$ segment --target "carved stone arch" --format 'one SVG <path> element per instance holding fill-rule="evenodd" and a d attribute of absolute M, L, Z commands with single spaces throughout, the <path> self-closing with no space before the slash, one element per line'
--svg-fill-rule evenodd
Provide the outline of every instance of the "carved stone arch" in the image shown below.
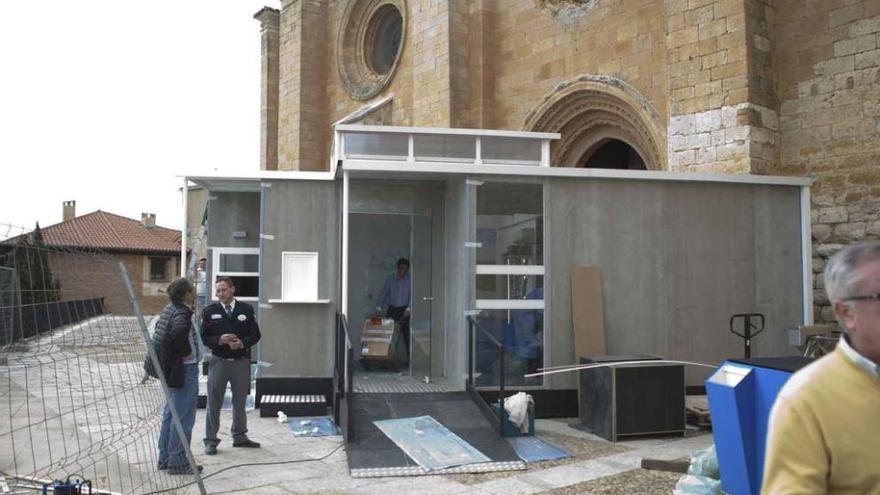
<path fill-rule="evenodd" d="M 561 83 L 536 106 L 525 119 L 523 130 L 542 132 L 556 132 L 561 134 L 561 139 L 551 143 L 551 165 L 578 167 L 603 143 L 613 140 L 620 140 L 635 149 L 650 170 L 667 170 L 665 126 L 658 112 L 647 99 L 622 80 L 608 76 L 584 75 L 572 80 Z"/>

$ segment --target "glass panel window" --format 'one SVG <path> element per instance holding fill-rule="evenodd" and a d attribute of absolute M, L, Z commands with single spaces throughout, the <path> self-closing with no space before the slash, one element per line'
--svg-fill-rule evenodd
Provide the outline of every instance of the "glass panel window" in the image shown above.
<path fill-rule="evenodd" d="M 477 197 L 477 241 L 480 245 L 477 250 L 477 263 L 489 265 L 543 265 L 543 205 L 542 184 L 519 184 L 485 183 L 479 187 Z"/>
<path fill-rule="evenodd" d="M 354 132 L 344 133 L 344 140 L 345 154 L 350 157 L 376 157 L 404 159 L 408 156 L 408 134 L 382 133 Z"/>
<path fill-rule="evenodd" d="M 212 247 L 213 255 L 211 268 L 212 272 L 212 280 L 216 283 L 217 278 L 223 276 L 231 279 L 235 287 L 235 297 L 246 300 L 257 300 L 259 293 L 259 248 Z M 216 295 L 213 285 L 211 289 L 211 300 L 216 301 Z"/>
<path fill-rule="evenodd" d="M 542 142 L 538 139 L 529 139 L 508 137 L 486 136 L 481 138 L 481 157 L 484 162 L 511 163 L 532 164 L 539 165 L 541 160 L 541 152 Z"/>
<path fill-rule="evenodd" d="M 474 162 L 476 153 L 475 146 L 475 137 L 471 136 L 445 135 L 414 135 L 414 154 L 417 160 L 432 161 L 459 161 Z"/>
<path fill-rule="evenodd" d="M 534 372 L 543 366 L 543 342 L 544 310 L 534 309 L 524 310 L 482 310 L 476 319 L 479 325 L 505 345 L 505 365 L 502 371 L 498 347 L 480 331 L 475 332 L 475 373 L 477 386 L 489 387 L 498 386 L 500 374 L 504 373 L 506 386 L 539 386 L 543 383 L 541 377 L 525 379 L 522 375 Z"/>
<path fill-rule="evenodd" d="M 255 254 L 221 254 L 219 271 L 226 272 L 259 272 L 259 255 Z"/>
<path fill-rule="evenodd" d="M 514 386 L 539 386 L 543 384 L 542 377 L 526 379 L 522 375 L 534 372 L 543 365 L 544 337 L 543 194 L 542 184 L 519 184 L 486 182 L 477 188 L 477 261 L 475 282 L 476 310 L 480 311 L 476 321 L 482 328 L 504 345 L 505 365 L 502 370 L 498 347 L 482 332 L 477 331 L 474 362 L 478 386 L 497 387 L 503 373 L 505 383 Z"/>
<path fill-rule="evenodd" d="M 235 297 L 240 298 L 254 298 L 258 297 L 259 276 L 228 276 L 232 281 L 235 288 Z M 215 284 L 216 282 L 216 277 L 215 278 Z"/>

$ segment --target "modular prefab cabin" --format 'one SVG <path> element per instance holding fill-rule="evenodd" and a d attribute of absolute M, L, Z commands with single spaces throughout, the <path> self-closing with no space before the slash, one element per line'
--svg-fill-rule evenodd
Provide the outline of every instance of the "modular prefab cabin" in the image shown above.
<path fill-rule="evenodd" d="M 358 370 L 362 321 L 374 313 L 382 283 L 401 256 L 411 260 L 411 334 L 407 374 L 415 384 L 428 382 L 446 390 L 464 390 L 471 365 L 476 386 L 491 390 L 503 374 L 508 387 L 552 395 L 571 406 L 576 399 L 577 376 L 572 373 L 525 379 L 522 374 L 541 368 L 575 363 L 570 272 L 575 264 L 600 267 L 606 354 L 652 354 L 674 359 L 714 362 L 742 354 L 742 341 L 728 332 L 729 317 L 736 313 L 763 313 L 767 330 L 752 343 L 755 357 L 791 354 L 784 329 L 812 321 L 809 179 L 771 176 L 721 175 L 554 167 L 550 162 L 550 144 L 559 134 L 502 131 L 337 125 L 329 172 L 265 172 L 232 176 L 189 176 L 184 179 L 209 190 L 207 233 L 209 277 L 231 276 L 239 298 L 255 304 L 264 337 L 258 348 L 259 360 L 272 365 L 256 369 L 257 381 L 283 381 L 293 392 L 331 381 L 338 355 L 335 330 L 339 314 L 347 318 L 354 361 L 345 365 Z M 688 370 L 688 385 L 700 385 L 706 376 L 705 372 Z M 484 330 L 468 342 L 469 316 Z M 503 369 L 494 346 L 495 339 L 506 347 Z"/>

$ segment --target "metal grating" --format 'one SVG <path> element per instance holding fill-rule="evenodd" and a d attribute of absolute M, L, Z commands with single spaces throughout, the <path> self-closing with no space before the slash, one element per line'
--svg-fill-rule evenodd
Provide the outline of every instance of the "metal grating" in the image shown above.
<path fill-rule="evenodd" d="M 431 471 L 419 466 L 394 467 L 372 468 L 353 469 L 349 472 L 352 478 L 398 477 L 436 475 L 479 473 L 526 470 L 526 464 L 521 461 L 504 461 L 500 462 L 489 462 L 473 464 Z"/>
<path fill-rule="evenodd" d="M 392 373 L 368 372 L 370 373 L 359 373 L 354 375 L 354 392 L 359 393 L 419 393 L 442 392 L 450 392 L 461 391 L 461 387 L 455 387 L 445 381 L 441 381 L 426 383 L 411 376 Z"/>
<path fill-rule="evenodd" d="M 324 403 L 326 399 L 324 395 L 317 394 L 319 395 L 264 395 L 261 399 L 261 404 L 279 404 L 302 403 Z"/>

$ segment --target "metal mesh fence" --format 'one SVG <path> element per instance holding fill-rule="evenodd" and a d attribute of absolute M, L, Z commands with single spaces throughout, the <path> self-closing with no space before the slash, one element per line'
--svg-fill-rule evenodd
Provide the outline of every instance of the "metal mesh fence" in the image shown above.
<path fill-rule="evenodd" d="M 0 266 L 0 346 L 11 344 L 12 338 L 12 327 L 14 323 L 14 309 L 18 306 L 17 273 L 13 267 Z"/>
<path fill-rule="evenodd" d="M 55 480 L 90 480 L 92 489 L 82 488 L 82 493 L 130 493 L 179 492 L 184 485 L 201 484 L 199 475 L 174 475 L 159 469 L 157 447 L 167 389 L 161 380 L 146 379 L 143 366 L 147 351 L 145 326 L 157 319 L 149 316 L 143 319 L 125 283 L 130 270 L 136 287 L 141 276 L 136 266 L 124 270 L 126 261 L 107 253 L 77 249 L 47 247 L 36 233 L 0 223 L 0 398 L 0 493 L 32 493 Z M 118 303 L 127 300 L 127 308 Z"/>

